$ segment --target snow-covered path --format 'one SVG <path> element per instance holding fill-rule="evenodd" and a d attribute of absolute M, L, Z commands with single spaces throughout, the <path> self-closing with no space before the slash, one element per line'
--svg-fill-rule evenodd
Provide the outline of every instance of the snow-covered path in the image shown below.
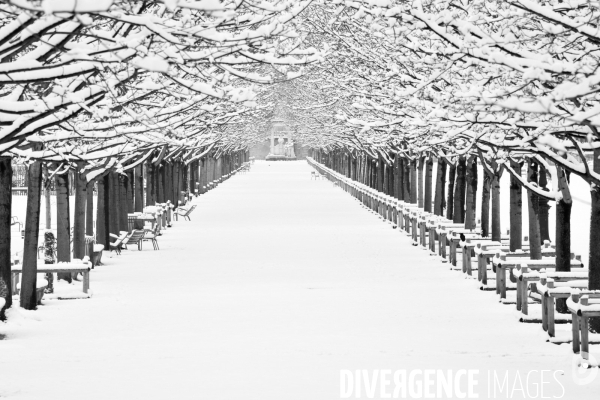
<path fill-rule="evenodd" d="M 0 395 L 22 399 L 193 399 L 328 400 L 340 398 L 340 370 L 410 369 L 479 369 L 479 398 L 487 398 L 487 371 L 508 375 L 512 386 L 518 368 L 524 381 L 529 370 L 564 370 L 559 378 L 566 391 L 565 398 L 597 399 L 599 384 L 577 387 L 571 377 L 571 354 L 569 346 L 546 344 L 539 325 L 517 323 L 512 306 L 499 305 L 494 293 L 478 291 L 474 283 L 411 245 L 409 238 L 361 207 L 354 199 L 327 181 L 311 181 L 308 164 L 300 162 L 257 162 L 250 173 L 234 177 L 200 199 L 190 222 L 178 222 L 159 239 L 161 250 L 124 251 L 122 255 L 104 259 L 106 265 L 96 268 L 90 277 L 94 296 L 91 300 L 49 301 L 36 312 L 11 311 L 12 320 L 6 327 L 7 339 L 0 342 Z M 545 396 L 559 396 L 562 390 L 548 372 Z M 539 373 L 532 379 L 539 384 Z"/>

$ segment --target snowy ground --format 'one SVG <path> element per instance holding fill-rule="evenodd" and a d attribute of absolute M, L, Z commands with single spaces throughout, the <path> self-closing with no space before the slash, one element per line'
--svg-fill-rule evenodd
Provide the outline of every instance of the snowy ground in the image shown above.
<path fill-rule="evenodd" d="M 6 338 L 0 341 L 0 396 L 18 399 L 187 399 L 333 400 L 340 397 L 340 370 L 352 370 L 479 369 L 478 398 L 507 398 L 507 394 L 489 395 L 488 376 L 508 376 L 511 388 L 519 376 L 530 392 L 513 392 L 512 398 L 532 398 L 534 384 L 540 386 L 540 370 L 547 370 L 544 397 L 598 399 L 600 380 L 581 387 L 573 381 L 571 347 L 547 343 L 539 325 L 518 323 L 512 306 L 499 305 L 495 293 L 478 291 L 474 283 L 409 243 L 411 239 L 360 206 L 353 198 L 327 181 L 312 181 L 306 162 L 256 162 L 249 174 L 234 177 L 198 200 L 191 222 L 179 221 L 159 239 L 161 250 L 126 251 L 120 256 L 104 257 L 105 265 L 92 270 L 91 285 L 95 295 L 89 300 L 47 301 L 35 312 L 11 309 L 9 323 L 0 327 Z"/>

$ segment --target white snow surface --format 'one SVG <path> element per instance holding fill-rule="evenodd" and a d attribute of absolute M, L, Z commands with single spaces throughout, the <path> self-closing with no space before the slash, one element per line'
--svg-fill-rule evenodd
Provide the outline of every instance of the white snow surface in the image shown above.
<path fill-rule="evenodd" d="M 410 238 L 362 207 L 356 200 L 326 180 L 311 180 L 307 162 L 256 162 L 249 173 L 235 176 L 199 198 L 191 222 L 178 220 L 159 239 L 160 251 L 145 242 L 143 251 L 126 250 L 120 256 L 104 254 L 103 265 L 91 271 L 92 299 L 45 300 L 36 312 L 13 307 L 9 312 L 9 322 L 0 326 L 0 397 L 19 399 L 193 399 L 328 400 L 340 398 L 340 370 L 411 369 L 479 369 L 479 398 L 487 398 L 487 373 L 509 374 L 512 383 L 517 372 L 523 380 L 531 370 L 564 371 L 556 376 L 564 387 L 564 398 L 598 399 L 600 380 L 580 387 L 573 380 L 571 346 L 549 344 L 539 324 L 519 324 L 512 306 L 499 304 L 496 293 L 479 291 L 476 284 L 418 247 L 411 246 Z M 555 383 L 546 387 L 545 396 L 560 396 L 563 389 Z"/>

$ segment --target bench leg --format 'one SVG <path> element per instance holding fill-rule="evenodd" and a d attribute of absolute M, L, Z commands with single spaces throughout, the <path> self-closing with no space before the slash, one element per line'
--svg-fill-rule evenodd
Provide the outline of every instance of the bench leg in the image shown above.
<path fill-rule="evenodd" d="M 500 269 L 497 265 L 496 268 L 496 294 L 500 294 Z"/>
<path fill-rule="evenodd" d="M 429 240 L 432 254 L 435 254 L 436 250 L 436 249 L 435 230 L 432 228 L 430 228 L 429 233 Z"/>
<path fill-rule="evenodd" d="M 447 260 L 447 247 L 446 249 L 447 243 L 446 238 L 446 234 L 440 234 L 440 254 L 443 260 Z"/>
<path fill-rule="evenodd" d="M 580 351 L 579 322 L 578 318 L 577 313 L 573 312 L 572 315 L 572 348 L 574 353 L 579 353 Z"/>
<path fill-rule="evenodd" d="M 555 310 L 555 304 L 554 297 L 550 296 L 546 299 L 547 328 L 547 331 L 550 337 L 554 337 L 555 335 L 555 320 L 554 316 Z"/>
<path fill-rule="evenodd" d="M 501 280 L 500 293 L 501 299 L 505 299 L 506 297 L 506 271 L 503 267 L 499 268 L 501 276 L 500 275 Z"/>
<path fill-rule="evenodd" d="M 524 315 L 528 315 L 528 286 L 527 282 L 521 282 L 521 296 L 520 294 L 521 300 L 521 310 Z M 535 291 L 535 287 L 531 289 Z"/>
<path fill-rule="evenodd" d="M 89 271 L 84 271 L 83 274 L 83 291 L 84 293 L 88 293 L 90 284 L 89 279 Z"/>
<path fill-rule="evenodd" d="M 487 275 L 487 257 L 482 257 L 484 256 L 480 257 L 481 261 L 482 275 L 482 282 L 485 286 L 486 285 L 488 284 Z"/>
<path fill-rule="evenodd" d="M 516 302 L 516 309 L 519 311 L 523 310 L 522 309 L 522 300 L 523 298 L 522 287 L 524 283 L 520 280 L 517 280 L 517 290 L 516 297 L 517 295 Z"/>
<path fill-rule="evenodd" d="M 580 319 L 581 348 L 581 354 L 582 358 L 587 360 L 589 357 L 589 336 L 588 323 L 588 319 L 584 314 Z"/>

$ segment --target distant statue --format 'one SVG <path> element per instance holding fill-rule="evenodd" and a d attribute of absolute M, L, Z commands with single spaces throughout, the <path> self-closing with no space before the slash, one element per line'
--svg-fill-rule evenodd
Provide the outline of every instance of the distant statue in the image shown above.
<path fill-rule="evenodd" d="M 292 140 L 290 140 L 285 146 L 285 156 L 291 158 L 295 158 L 294 148 L 294 144 Z"/>
<path fill-rule="evenodd" d="M 278 155 L 283 155 L 284 153 L 284 143 L 282 138 L 278 138 L 277 147 L 276 145 L 276 150 L 275 154 Z"/>

